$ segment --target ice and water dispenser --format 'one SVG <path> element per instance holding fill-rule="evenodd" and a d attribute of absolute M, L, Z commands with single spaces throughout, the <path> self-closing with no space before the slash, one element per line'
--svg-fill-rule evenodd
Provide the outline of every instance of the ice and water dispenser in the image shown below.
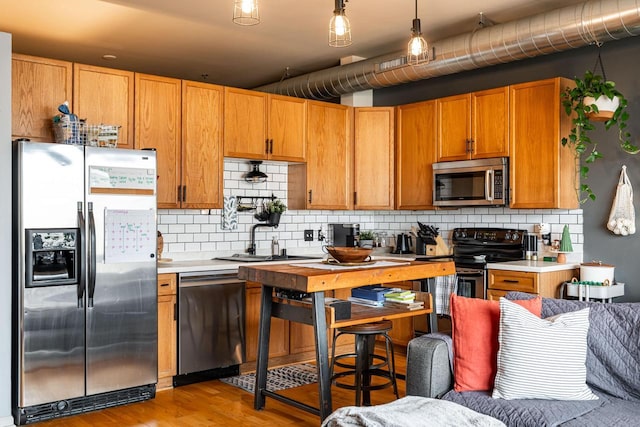
<path fill-rule="evenodd" d="M 79 279 L 79 263 L 80 259 L 79 230 L 75 228 L 67 229 L 26 229 L 26 276 L 25 287 L 37 287 L 76 284 Z"/>

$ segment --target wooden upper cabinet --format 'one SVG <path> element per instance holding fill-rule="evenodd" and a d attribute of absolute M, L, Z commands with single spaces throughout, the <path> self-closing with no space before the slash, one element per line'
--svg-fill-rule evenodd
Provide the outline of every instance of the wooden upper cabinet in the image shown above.
<path fill-rule="evenodd" d="M 394 159 L 395 111 L 394 107 L 359 107 L 354 109 L 354 209 L 373 210 L 390 210 L 394 208 Z"/>
<path fill-rule="evenodd" d="M 180 182 L 181 126 L 181 80 L 150 75 L 135 73 L 135 149 L 153 148 L 156 150 L 158 183 L 157 184 L 157 200 L 158 208 L 172 208 L 179 207 L 179 201 L 182 195 L 178 194 Z"/>
<path fill-rule="evenodd" d="M 52 118 L 59 114 L 58 106 L 64 102 L 69 101 L 69 108 L 73 113 L 72 80 L 73 67 L 71 62 L 61 61 L 18 54 L 13 54 L 12 59 L 12 138 L 27 138 L 33 141 L 51 142 L 55 141 L 52 129 Z"/>
<path fill-rule="evenodd" d="M 186 208 L 209 209 L 222 207 L 223 189 L 223 145 L 222 140 L 224 87 L 215 85 L 189 81 L 182 81 L 182 130 L 181 169 L 182 199 L 179 207 Z"/>
<path fill-rule="evenodd" d="M 268 158 L 274 160 L 304 162 L 306 158 L 306 99 L 275 95 L 269 95 L 268 102 L 269 106 L 268 111 Z"/>
<path fill-rule="evenodd" d="M 248 90 L 226 87 L 225 92 L 224 125 L 224 155 L 228 157 L 269 160 L 292 161 L 305 161 L 306 117 L 306 100 L 297 98 L 269 94 Z"/>
<path fill-rule="evenodd" d="M 265 93 L 229 87 L 225 87 L 224 114 L 224 156 L 254 159 L 266 159 L 268 145 L 267 136 L 267 103 L 268 95 Z"/>
<path fill-rule="evenodd" d="M 437 100 L 438 110 L 438 161 L 446 161 L 509 156 L 509 94 L 508 87 L 502 87 L 493 89 L 443 98 Z"/>
<path fill-rule="evenodd" d="M 106 124 L 119 126 L 118 143 L 118 148 L 133 148 L 134 92 L 134 72 L 93 66 L 75 63 L 73 69 L 73 102 L 75 114 L 82 119 L 86 119 L 86 123 L 90 125 Z"/>
<path fill-rule="evenodd" d="M 351 117 L 350 108 L 342 105 L 316 101 L 307 101 L 307 153 L 306 176 L 306 209 L 332 209 L 343 210 L 352 208 L 351 198 L 351 173 L 353 162 L 353 154 L 350 129 Z M 296 175 L 289 178 L 296 181 Z"/>
<path fill-rule="evenodd" d="M 436 101 L 432 100 L 399 106 L 397 110 L 396 155 L 396 172 L 395 176 L 396 198 L 396 209 L 414 210 L 433 209 L 432 190 L 433 173 L 432 166 L 436 159 Z"/>
<path fill-rule="evenodd" d="M 462 94 L 438 99 L 436 100 L 437 110 L 437 121 L 438 161 L 463 160 L 469 158 L 469 145 L 471 137 L 471 94 Z"/>
<path fill-rule="evenodd" d="M 471 158 L 481 158 L 504 157 L 509 155 L 509 87 L 502 87 L 500 88 L 471 93 L 472 107 L 472 129 Z"/>
<path fill-rule="evenodd" d="M 510 162 L 511 208 L 560 208 L 573 209 L 579 206 L 576 189 L 579 185 L 579 172 L 574 153 L 571 148 L 562 146 L 561 141 L 562 136 L 567 135 L 571 125 L 571 119 L 560 106 L 562 89 L 573 84 L 571 80 L 562 78 L 544 80 L 514 85 L 510 86 Z"/>

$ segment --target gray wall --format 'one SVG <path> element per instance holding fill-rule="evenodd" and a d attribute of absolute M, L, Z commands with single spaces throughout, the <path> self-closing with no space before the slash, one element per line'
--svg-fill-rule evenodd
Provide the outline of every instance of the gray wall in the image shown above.
<path fill-rule="evenodd" d="M 601 142 L 598 147 L 604 157 L 591 166 L 588 182 L 596 194 L 597 200 L 584 203 L 584 261 L 596 259 L 615 265 L 615 280 L 625 283 L 625 297 L 619 301 L 640 301 L 640 231 L 632 236 L 623 237 L 612 234 L 605 228 L 622 165 L 626 165 L 628 174 L 636 193 L 634 203 L 637 217 L 636 226 L 640 229 L 640 155 L 631 156 L 622 152 L 617 146 L 617 132 L 613 129 L 605 133 L 601 124 L 591 139 Z M 517 83 L 559 76 L 566 77 L 582 76 L 586 70 L 593 68 L 597 57 L 597 48 L 594 46 L 457 74 L 374 91 L 374 105 L 382 106 L 402 104 Z M 629 129 L 635 144 L 640 146 L 640 76 L 637 59 L 640 55 L 640 38 L 630 38 L 608 43 L 600 48 L 607 78 L 616 82 L 618 88 L 629 101 Z"/>
<path fill-rule="evenodd" d="M 11 78 L 11 35 L 0 31 L 0 213 L 0 281 L 0 300 L 2 304 L 0 311 L 0 362 L 0 426 L 9 426 L 14 424 L 11 415 L 11 354 L 9 350 L 11 346 L 11 209 Z"/>

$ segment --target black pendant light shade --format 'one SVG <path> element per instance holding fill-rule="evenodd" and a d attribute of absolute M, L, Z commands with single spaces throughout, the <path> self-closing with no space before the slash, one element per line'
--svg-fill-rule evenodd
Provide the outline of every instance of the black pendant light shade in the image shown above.
<path fill-rule="evenodd" d="M 245 181 L 252 183 L 261 183 L 267 181 L 268 175 L 263 172 L 259 170 L 259 165 L 262 164 L 262 161 L 249 161 L 252 166 L 252 170 L 245 175 Z"/>

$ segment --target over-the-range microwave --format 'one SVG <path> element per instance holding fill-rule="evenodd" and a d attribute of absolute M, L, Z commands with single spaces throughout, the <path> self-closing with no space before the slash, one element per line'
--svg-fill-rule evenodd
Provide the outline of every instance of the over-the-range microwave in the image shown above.
<path fill-rule="evenodd" d="M 453 207 L 470 206 L 506 206 L 509 202 L 509 174 L 508 157 L 471 160 L 440 162 L 433 164 L 433 206 Z"/>

